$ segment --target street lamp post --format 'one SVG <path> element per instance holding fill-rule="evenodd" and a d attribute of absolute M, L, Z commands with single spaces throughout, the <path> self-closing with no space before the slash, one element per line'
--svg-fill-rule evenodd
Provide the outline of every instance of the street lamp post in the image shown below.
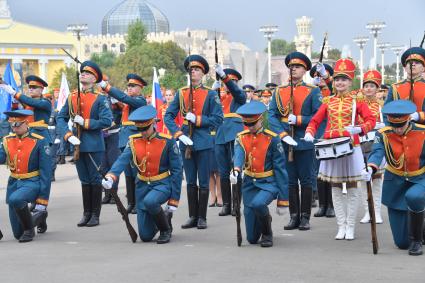
<path fill-rule="evenodd" d="M 259 31 L 264 33 L 264 37 L 267 38 L 268 42 L 268 82 L 271 82 L 271 42 L 272 38 L 274 35 L 274 33 L 278 31 L 278 26 L 274 25 L 267 25 L 265 26 L 261 26 L 259 30 Z"/>
<path fill-rule="evenodd" d="M 396 80 L 397 82 L 400 81 L 400 68 L 399 70 L 400 62 L 400 54 L 404 49 L 405 51 L 405 46 L 393 46 L 391 49 L 393 50 L 396 56 Z"/>
<path fill-rule="evenodd" d="M 353 39 L 353 41 L 359 46 L 360 50 L 360 84 L 362 87 L 363 83 L 363 70 L 364 72 L 363 57 L 364 47 L 369 39 L 368 37 L 364 36 L 360 36 Z"/>
<path fill-rule="evenodd" d="M 376 21 L 378 22 L 372 22 L 367 24 L 365 28 L 369 29 L 371 34 L 373 34 L 374 38 L 374 44 L 373 48 L 374 48 L 373 56 L 375 59 L 375 65 L 374 67 L 376 68 L 377 49 L 377 42 L 378 34 L 381 33 L 381 29 L 385 28 L 386 26 L 385 22 L 380 22 Z"/>
<path fill-rule="evenodd" d="M 382 84 L 386 83 L 385 82 L 385 72 L 384 61 L 385 51 L 389 49 L 392 46 L 388 43 L 380 43 L 376 46 L 381 50 L 381 66 Z"/>
<path fill-rule="evenodd" d="M 86 24 L 69 24 L 67 28 L 68 31 L 73 33 L 77 38 L 79 46 L 78 47 L 78 57 L 81 58 L 81 35 L 88 29 L 88 25 Z"/>

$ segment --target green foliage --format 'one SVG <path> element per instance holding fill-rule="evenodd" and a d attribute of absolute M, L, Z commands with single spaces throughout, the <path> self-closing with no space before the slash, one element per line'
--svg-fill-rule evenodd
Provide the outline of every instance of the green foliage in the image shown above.
<path fill-rule="evenodd" d="M 126 45 L 128 49 L 133 48 L 133 47 L 142 45 L 146 41 L 147 31 L 145 27 L 141 21 L 139 19 L 131 24 L 130 24 L 128 28 L 126 41 Z"/>
<path fill-rule="evenodd" d="M 334 48 L 335 49 L 330 49 L 328 52 L 328 59 L 335 60 L 335 61 L 341 58 L 341 50 Z"/>
<path fill-rule="evenodd" d="M 94 62 L 99 65 L 100 68 L 103 69 L 112 67 L 115 63 L 117 57 L 114 53 L 110 51 L 106 51 L 106 52 L 99 53 L 95 53 L 91 56 L 90 60 Z"/>
<path fill-rule="evenodd" d="M 296 47 L 294 42 L 287 42 L 286 40 L 282 39 L 273 39 L 271 43 L 271 50 L 272 56 L 281 56 L 286 55 L 294 51 L 296 51 Z M 265 48 L 265 52 L 268 52 L 268 50 L 269 49 Z"/>
<path fill-rule="evenodd" d="M 65 73 L 68 83 L 70 91 L 71 91 L 77 88 L 77 78 L 76 71 L 75 67 L 66 67 L 58 70 L 54 73 L 54 76 L 51 84 L 49 85 L 49 89 L 51 93 L 53 93 L 53 89 L 56 88 L 60 88 L 62 77 L 62 73 Z"/>

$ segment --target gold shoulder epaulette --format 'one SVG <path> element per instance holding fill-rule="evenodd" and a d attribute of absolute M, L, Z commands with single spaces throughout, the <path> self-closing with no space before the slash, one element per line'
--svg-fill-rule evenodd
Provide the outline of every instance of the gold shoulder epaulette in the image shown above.
<path fill-rule="evenodd" d="M 163 137 L 167 139 L 172 139 L 172 136 L 164 133 L 159 133 L 157 134 L 161 137 Z"/>
<path fill-rule="evenodd" d="M 250 132 L 249 130 L 244 130 L 240 132 L 239 131 L 238 136 L 246 134 Z"/>
<path fill-rule="evenodd" d="M 266 129 L 265 128 L 264 132 L 272 136 L 272 137 L 276 137 L 278 135 L 276 133 L 270 130 Z"/>
<path fill-rule="evenodd" d="M 17 135 L 15 133 L 11 133 L 6 136 L 3 138 L 9 138 L 14 137 Z"/>
<path fill-rule="evenodd" d="M 207 86 L 203 85 L 203 88 L 210 90 L 213 90 L 212 88 Z M 215 91 L 216 90 L 214 90 L 214 91 Z"/>
<path fill-rule="evenodd" d="M 31 133 L 31 137 L 32 136 L 38 139 L 44 139 L 44 137 L 40 135 L 35 133 Z"/>
<path fill-rule="evenodd" d="M 187 86 L 183 86 L 185 87 L 182 87 L 178 90 L 184 90 L 190 88 Z"/>
<path fill-rule="evenodd" d="M 140 133 L 136 134 L 134 134 L 129 136 L 130 139 L 141 137 L 143 135 Z"/>
<path fill-rule="evenodd" d="M 377 131 L 382 134 L 383 133 L 388 130 L 391 130 L 393 128 L 389 126 L 386 126 L 382 128 Z"/>
<path fill-rule="evenodd" d="M 419 128 L 424 129 L 425 129 L 425 125 L 416 123 L 414 125 Z"/>
<path fill-rule="evenodd" d="M 306 83 L 305 82 L 305 86 L 309 87 L 310 88 L 317 88 L 318 86 L 312 84 Z"/>

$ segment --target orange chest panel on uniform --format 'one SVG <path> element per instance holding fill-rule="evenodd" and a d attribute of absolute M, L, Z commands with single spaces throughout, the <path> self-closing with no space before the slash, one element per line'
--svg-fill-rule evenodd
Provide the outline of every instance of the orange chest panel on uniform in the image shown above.
<path fill-rule="evenodd" d="M 130 106 L 126 104 L 123 107 L 122 111 L 122 115 L 121 122 L 126 122 L 128 121 Z"/>
<path fill-rule="evenodd" d="M 95 102 L 97 98 L 97 94 L 89 93 L 91 92 L 85 93 L 81 92 L 80 95 L 80 117 L 81 115 L 84 119 L 88 119 L 92 118 L 90 116 L 93 105 Z M 77 113 L 77 100 L 78 94 L 73 92 L 72 97 L 72 104 L 74 113 Z"/>
<path fill-rule="evenodd" d="M 221 95 L 220 100 L 222 105 L 223 113 L 224 114 L 229 114 L 230 112 L 230 108 L 233 98 L 233 97 L 230 93 L 226 92 L 227 93 L 222 92 Z"/>
<path fill-rule="evenodd" d="M 417 105 L 417 109 L 418 111 L 422 111 L 423 104 L 425 97 L 425 82 L 421 81 L 416 81 L 418 82 L 414 82 L 414 89 L 413 87 L 414 93 L 414 97 L 413 102 Z M 406 83 L 399 84 L 395 86 L 400 99 L 409 99 L 410 91 L 410 82 L 404 82 Z"/>
<path fill-rule="evenodd" d="M 164 172 L 159 172 L 160 166 L 161 157 L 163 152 L 166 145 L 166 140 L 162 139 L 154 138 L 150 140 L 141 138 L 132 139 L 132 143 L 133 157 L 135 153 L 135 162 L 141 175 L 149 177 L 157 175 Z"/>
<path fill-rule="evenodd" d="M 34 116 L 32 115 L 33 116 L 29 116 L 27 120 L 28 120 L 29 123 L 33 123 L 34 121 Z M 25 107 L 26 110 L 30 110 L 33 111 L 34 109 L 35 108 L 27 105 Z"/>
<path fill-rule="evenodd" d="M 272 137 L 263 133 L 257 134 L 249 134 L 241 135 L 240 139 L 243 147 L 245 151 L 245 169 L 256 173 L 260 173 L 265 171 L 265 163 L 268 149 L 271 143 Z"/>
<path fill-rule="evenodd" d="M 296 115 L 301 115 L 301 110 L 304 102 L 306 98 L 310 93 L 311 89 L 305 86 L 295 86 L 293 89 L 293 99 L 294 103 L 293 108 L 293 114 Z M 283 88 L 279 88 L 279 94 L 280 100 L 282 103 L 283 107 L 285 107 L 285 116 L 286 116 L 290 113 L 286 114 L 286 113 L 289 109 L 288 107 L 290 103 L 291 95 L 291 88 L 292 87 L 288 86 Z"/>
<path fill-rule="evenodd" d="M 31 154 L 37 144 L 37 140 L 29 137 L 22 138 L 22 139 L 16 137 L 14 138 L 6 138 L 6 144 L 9 158 L 8 163 L 9 169 L 10 167 L 11 172 L 19 174 L 23 174 L 28 173 L 28 168 Z"/>
<path fill-rule="evenodd" d="M 399 169 L 409 171 L 413 171 L 417 170 L 421 168 L 420 162 L 425 140 L 425 131 L 409 131 L 406 135 L 400 136 L 394 133 L 390 133 L 386 134 L 391 150 L 393 156 L 395 160 L 403 160 L 402 164 L 406 168 L 396 168 Z"/>
<path fill-rule="evenodd" d="M 192 113 L 193 113 L 198 116 L 202 115 L 203 108 L 207 97 L 208 95 L 208 89 L 200 88 L 195 88 L 197 89 L 193 89 L 193 104 Z M 184 113 L 188 112 L 189 108 L 189 99 L 190 93 L 189 89 L 183 89 L 182 91 L 184 102 Z"/>

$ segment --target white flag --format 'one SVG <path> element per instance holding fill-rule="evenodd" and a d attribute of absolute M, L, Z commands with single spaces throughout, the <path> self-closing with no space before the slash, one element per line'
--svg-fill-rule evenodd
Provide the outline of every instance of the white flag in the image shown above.
<path fill-rule="evenodd" d="M 56 108 L 59 112 L 66 102 L 67 99 L 70 92 L 68 83 L 66 78 L 65 73 L 62 73 L 62 77 L 61 82 L 59 94 L 57 101 L 57 106 Z"/>

